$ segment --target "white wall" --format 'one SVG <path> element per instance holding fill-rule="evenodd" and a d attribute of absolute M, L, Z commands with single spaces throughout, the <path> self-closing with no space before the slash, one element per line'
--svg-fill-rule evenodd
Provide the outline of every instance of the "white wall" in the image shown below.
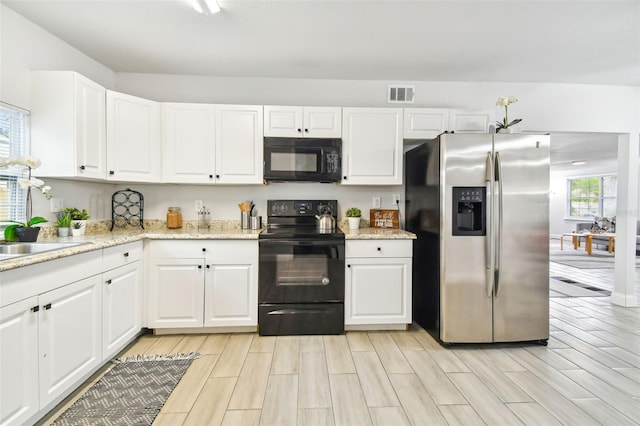
<path fill-rule="evenodd" d="M 518 103 L 510 107 L 510 117 L 523 119 L 521 131 L 553 131 L 625 133 L 637 133 L 640 110 L 640 88 L 630 87 L 558 84 L 508 83 L 426 82 L 408 82 L 416 85 L 416 99 L 413 107 L 440 107 L 482 109 L 496 108 L 496 116 L 499 120 L 504 114 L 494 105 L 499 96 L 513 95 L 520 99 Z M 157 101 L 256 104 L 360 106 L 389 106 L 385 101 L 388 81 L 321 80 L 301 79 L 234 78 L 123 73 L 117 73 L 117 90 Z"/>
<path fill-rule="evenodd" d="M 0 5 L 0 100 L 4 102 L 26 109 L 30 108 L 30 70 L 75 70 L 107 88 L 114 88 L 116 76 L 114 72 L 21 16 L 3 5 Z"/>

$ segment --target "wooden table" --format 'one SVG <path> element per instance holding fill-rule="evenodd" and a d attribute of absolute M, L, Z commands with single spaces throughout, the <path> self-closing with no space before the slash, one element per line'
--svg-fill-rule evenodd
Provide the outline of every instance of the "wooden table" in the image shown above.
<path fill-rule="evenodd" d="M 561 233 L 561 250 L 563 250 L 563 240 L 565 236 L 571 236 L 574 247 L 576 250 L 580 245 L 580 237 L 585 237 L 585 249 L 588 255 L 592 255 L 592 245 L 594 236 L 607 238 L 609 239 L 608 250 L 609 253 L 613 253 L 615 250 L 615 234 L 611 233 L 579 233 L 572 232 L 568 233 Z"/>

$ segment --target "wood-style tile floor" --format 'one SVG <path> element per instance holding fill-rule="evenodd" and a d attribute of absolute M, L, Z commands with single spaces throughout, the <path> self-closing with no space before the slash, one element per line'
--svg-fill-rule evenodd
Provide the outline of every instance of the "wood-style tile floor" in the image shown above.
<path fill-rule="evenodd" d="M 514 344 L 454 346 L 444 349 L 424 330 L 417 328 L 404 332 L 351 332 L 338 336 L 308 336 L 262 337 L 254 334 L 143 336 L 120 356 L 197 351 L 204 355 L 193 363 L 164 406 L 154 425 L 474 425 L 598 425 L 640 425 L 640 313 L 638 308 L 622 308 L 611 305 L 606 297 L 551 298 L 551 337 L 548 346 Z"/>
<path fill-rule="evenodd" d="M 351 332 L 338 336 L 307 336 L 263 337 L 253 334 L 143 336 L 119 356 L 197 351 L 204 355 L 193 363 L 164 406 L 154 425 L 400 425 L 640 425 L 640 309 L 612 306 L 608 297 L 550 298 L 550 338 L 548 347 L 533 344 L 459 345 L 444 348 L 422 329 L 415 327 L 405 332 Z M 613 285 L 613 269 L 583 272 L 575 268 L 562 267 L 562 272 L 579 281 L 591 280 L 605 288 Z M 58 410 L 57 415 L 71 404 L 71 400 Z"/>

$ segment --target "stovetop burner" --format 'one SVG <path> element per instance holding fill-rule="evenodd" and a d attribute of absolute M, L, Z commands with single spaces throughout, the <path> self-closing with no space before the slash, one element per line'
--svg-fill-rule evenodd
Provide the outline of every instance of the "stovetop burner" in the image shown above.
<path fill-rule="evenodd" d="M 268 216 L 266 229 L 260 233 L 259 239 L 308 239 L 312 238 L 331 239 L 344 239 L 344 234 L 337 226 L 332 232 L 321 231 L 316 228 L 316 215 L 328 213 L 332 215 L 337 223 L 337 200 L 268 200 L 267 205 Z"/>

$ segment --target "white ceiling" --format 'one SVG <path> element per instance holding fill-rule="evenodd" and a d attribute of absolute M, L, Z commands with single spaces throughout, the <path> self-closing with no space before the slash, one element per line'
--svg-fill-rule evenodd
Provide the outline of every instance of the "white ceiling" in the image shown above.
<path fill-rule="evenodd" d="M 187 0 L 0 0 L 4 4 L 114 71 L 121 72 L 260 77 L 412 81 L 544 82 L 640 86 L 640 1 L 597 0 L 575 1 L 521 1 L 349 0 L 219 0 L 222 12 L 209 16 L 196 13 Z M 571 160 L 616 161 L 617 139 L 615 135 L 589 134 L 557 134 L 552 136 L 552 162 L 555 167 L 568 168 Z"/>
<path fill-rule="evenodd" d="M 262 77 L 375 80 L 508 82 L 548 82 L 640 86 L 640 2 L 611 0 L 561 1 L 493 1 L 377 0 L 219 0 L 222 12 L 209 16 L 198 14 L 189 5 L 189 0 L 0 0 L 7 6 L 116 72 L 156 73 Z"/>

